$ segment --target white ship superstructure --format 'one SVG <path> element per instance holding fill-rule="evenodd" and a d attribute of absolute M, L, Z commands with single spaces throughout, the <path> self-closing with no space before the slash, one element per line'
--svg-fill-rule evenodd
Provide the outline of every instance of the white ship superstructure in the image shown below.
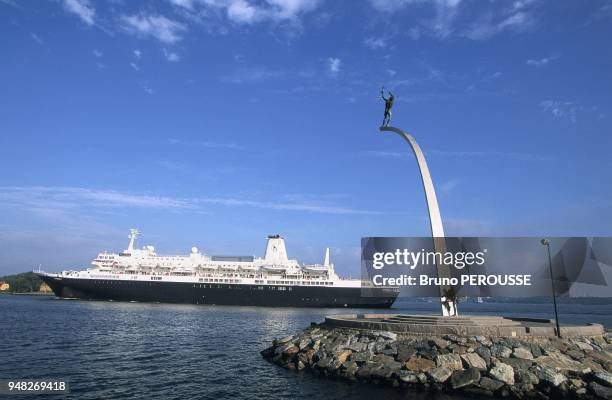
<path fill-rule="evenodd" d="M 278 284 L 328 286 L 360 287 L 361 281 L 357 279 L 345 279 L 338 276 L 330 259 L 330 251 L 327 247 L 323 264 L 300 264 L 296 259 L 289 259 L 284 240 L 280 235 L 268 236 L 264 258 L 251 256 L 216 256 L 203 253 L 196 247 L 192 247 L 190 255 L 157 255 L 154 246 L 148 245 L 138 248 L 134 246 L 139 233 L 138 229 L 130 229 L 128 248 L 121 253 L 101 252 L 92 262 L 92 268 L 82 271 L 63 271 L 63 275 L 82 278 L 93 278 L 108 277 L 115 278 L 128 276 L 133 278 L 149 280 L 154 276 L 166 281 L 220 282 L 252 284 Z"/>

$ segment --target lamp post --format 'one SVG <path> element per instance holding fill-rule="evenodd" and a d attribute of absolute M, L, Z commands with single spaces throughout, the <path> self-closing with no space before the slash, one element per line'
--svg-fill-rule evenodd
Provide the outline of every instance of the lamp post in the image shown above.
<path fill-rule="evenodd" d="M 557 307 L 556 298 L 554 279 L 552 264 L 552 260 L 550 246 L 550 241 L 544 237 L 540 242 L 544 246 L 546 246 L 547 250 L 549 265 L 549 269 L 551 281 L 552 291 L 553 302 L 555 315 L 556 329 L 556 333 L 557 337 L 561 338 L 560 326 L 559 323 Z"/>

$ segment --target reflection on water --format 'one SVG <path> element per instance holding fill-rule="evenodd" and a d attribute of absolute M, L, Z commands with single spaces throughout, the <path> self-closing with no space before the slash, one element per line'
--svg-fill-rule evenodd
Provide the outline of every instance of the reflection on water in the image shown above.
<path fill-rule="evenodd" d="M 157 398 L 271 398 L 297 398 L 371 399 L 375 395 L 388 399 L 451 399 L 445 395 L 408 392 L 404 393 L 395 389 L 348 383 L 286 371 L 263 360 L 258 352 L 270 344 L 273 338 L 287 335 L 307 326 L 313 321 L 320 322 L 326 314 L 348 313 L 347 309 L 308 309 L 178 305 L 57 300 L 50 297 L 0 296 L 0 354 L 4 355 L 0 368 L 0 378 L 66 378 L 70 383 L 73 398 L 95 399 L 116 397 L 140 399 Z M 549 318 L 552 310 L 549 304 L 470 304 L 463 305 L 461 312 L 492 314 L 517 315 Z M 560 304 L 561 316 L 566 322 L 582 322 L 593 321 L 612 326 L 612 305 L 582 305 Z M 402 298 L 395 308 L 386 312 L 437 313 L 439 305 L 433 303 L 408 301 Z"/>

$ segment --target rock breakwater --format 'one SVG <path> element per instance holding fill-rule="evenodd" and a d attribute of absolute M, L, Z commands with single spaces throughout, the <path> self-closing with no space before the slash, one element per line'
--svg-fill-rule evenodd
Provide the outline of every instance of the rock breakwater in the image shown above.
<path fill-rule="evenodd" d="M 392 332 L 338 328 L 314 324 L 298 334 L 275 340 L 271 346 L 261 352 L 263 357 L 287 369 L 312 373 L 342 379 L 392 385 L 400 389 L 409 389 L 471 393 L 479 395 L 521 398 L 563 399 L 570 398 L 612 400 L 612 335 L 564 339 L 550 338 L 523 338 L 445 335 L 434 337 L 400 335 Z"/>

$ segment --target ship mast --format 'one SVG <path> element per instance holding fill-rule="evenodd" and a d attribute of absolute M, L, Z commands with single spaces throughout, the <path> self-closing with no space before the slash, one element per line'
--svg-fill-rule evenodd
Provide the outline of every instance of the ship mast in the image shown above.
<path fill-rule="evenodd" d="M 130 233 L 128 236 L 129 240 L 130 239 L 128 247 L 126 251 L 125 252 L 130 254 L 133 252 L 134 248 L 134 242 L 140 232 L 139 233 L 138 229 L 132 228 L 131 230 L 130 228 Z"/>

